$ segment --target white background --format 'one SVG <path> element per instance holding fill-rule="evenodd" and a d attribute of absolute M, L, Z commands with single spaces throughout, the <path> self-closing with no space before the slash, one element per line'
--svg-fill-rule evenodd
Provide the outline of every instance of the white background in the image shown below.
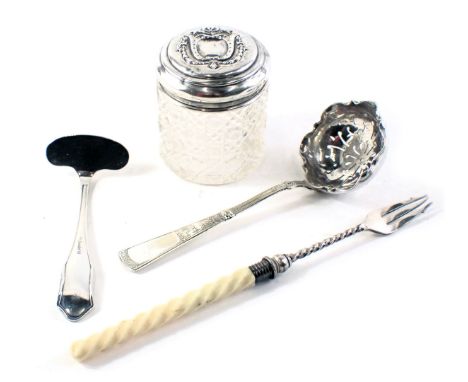
<path fill-rule="evenodd" d="M 2 185 L 1 348 L 0 380 L 102 381 L 104 377 L 121 379 L 230 381 L 249 380 L 380 381 L 466 381 L 468 377 L 467 250 L 451 242 L 444 210 L 444 188 L 463 187 L 455 152 L 464 150 L 466 95 L 466 12 L 458 2 L 297 1 L 172 1 L 1 1 L 0 6 L 0 109 Z M 229 25 L 254 34 L 270 50 L 272 63 L 266 159 L 258 170 L 240 183 L 218 187 L 200 186 L 180 180 L 167 169 L 159 157 L 156 103 L 156 69 L 159 47 L 172 36 L 195 25 Z M 138 275 L 127 270 L 118 260 L 118 250 L 159 235 L 236 203 L 276 183 L 302 177 L 297 145 L 330 103 L 353 100 L 375 100 L 388 132 L 388 152 L 384 163 L 371 181 L 347 195 L 327 196 L 303 190 L 285 192 L 224 224 L 159 264 Z M 300 263 L 277 280 L 215 305 L 84 365 L 73 360 L 67 351 L 71 342 L 243 266 L 250 265 L 266 255 L 294 251 L 360 222 L 368 211 L 420 193 L 429 193 L 435 204 L 431 213 L 387 238 L 365 233 L 336 245 Z M 96 272 L 95 310 L 80 323 L 67 322 L 55 305 L 61 270 L 73 239 L 79 203 L 79 181 L 72 169 L 51 166 L 45 158 L 45 146 L 57 137 L 73 134 L 97 134 L 122 142 L 132 155 L 128 166 L 118 173 L 104 172 L 97 174 L 92 193 L 89 240 Z M 448 208 L 456 201 L 446 196 Z"/>

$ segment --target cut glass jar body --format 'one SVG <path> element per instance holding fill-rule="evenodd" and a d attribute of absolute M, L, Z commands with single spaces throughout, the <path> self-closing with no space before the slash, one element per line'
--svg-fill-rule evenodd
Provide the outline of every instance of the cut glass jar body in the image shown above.
<path fill-rule="evenodd" d="M 233 109 L 222 111 L 202 111 L 188 108 L 174 100 L 158 87 L 159 107 L 159 122 L 161 142 L 161 156 L 174 173 L 187 180 L 203 184 L 224 184 L 234 182 L 243 178 L 258 166 L 264 156 L 264 131 L 266 124 L 266 108 L 267 92 L 266 88 L 257 97 L 246 104 Z"/>

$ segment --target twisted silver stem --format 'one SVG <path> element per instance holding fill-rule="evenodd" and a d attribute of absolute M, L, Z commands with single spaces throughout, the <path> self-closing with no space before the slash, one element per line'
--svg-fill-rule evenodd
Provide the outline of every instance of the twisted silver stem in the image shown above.
<path fill-rule="evenodd" d="M 335 243 L 353 235 L 366 229 L 362 223 L 356 226 L 348 229 L 347 230 L 316 243 L 310 247 L 304 248 L 300 250 L 295 253 L 286 255 L 290 258 L 291 262 L 294 262 Z"/>

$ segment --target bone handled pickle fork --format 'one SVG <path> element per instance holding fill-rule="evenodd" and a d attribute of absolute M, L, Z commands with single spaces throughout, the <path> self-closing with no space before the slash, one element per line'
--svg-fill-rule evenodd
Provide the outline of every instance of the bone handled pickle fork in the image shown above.
<path fill-rule="evenodd" d="M 119 344 L 158 328 L 213 302 L 218 301 L 242 290 L 252 287 L 261 282 L 273 279 L 280 273 L 285 272 L 294 262 L 337 242 L 353 235 L 367 230 L 379 234 L 386 235 L 391 234 L 416 217 L 426 211 L 431 204 L 427 195 L 407 200 L 373 212 L 368 215 L 363 222 L 351 228 L 292 254 L 282 254 L 271 257 L 265 257 L 260 261 L 248 267 L 244 267 L 229 275 L 207 284 L 184 295 L 173 299 L 165 304 L 159 305 L 148 311 L 140 314 L 129 320 L 125 320 L 114 326 L 106 329 L 87 338 L 72 343 L 71 352 L 73 357 L 80 361 L 88 359 Z"/>

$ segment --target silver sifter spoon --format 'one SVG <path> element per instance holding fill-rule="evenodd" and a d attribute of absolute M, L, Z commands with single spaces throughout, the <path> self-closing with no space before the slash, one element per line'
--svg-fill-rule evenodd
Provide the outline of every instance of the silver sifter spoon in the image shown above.
<path fill-rule="evenodd" d="M 313 130 L 304 137 L 300 146 L 300 153 L 303 160 L 303 169 L 305 173 L 305 180 L 287 181 L 274 186 L 255 196 L 237 205 L 189 225 L 121 251 L 119 255 L 122 262 L 131 269 L 137 271 L 160 259 L 172 251 L 219 224 L 230 219 L 263 200 L 282 191 L 300 187 L 327 193 L 334 193 L 348 191 L 371 176 L 383 152 L 385 143 L 385 132 L 378 115 L 376 105 L 372 102 L 352 102 L 346 103 L 337 103 L 330 106 L 324 111 L 319 122 L 315 124 Z"/>
<path fill-rule="evenodd" d="M 123 168 L 127 163 L 129 159 L 128 151 L 119 143 L 106 138 L 88 135 L 77 135 L 59 138 L 47 146 L 46 154 L 49 161 L 53 164 L 59 166 L 68 166 L 74 168 L 79 176 L 81 184 L 81 202 L 78 225 L 73 245 L 63 270 L 57 304 L 69 320 L 74 321 L 78 320 L 93 307 L 93 301 L 91 289 L 92 285 L 92 269 L 87 246 L 87 216 L 88 194 L 92 177 L 96 171 L 105 169 L 116 170 Z"/>

